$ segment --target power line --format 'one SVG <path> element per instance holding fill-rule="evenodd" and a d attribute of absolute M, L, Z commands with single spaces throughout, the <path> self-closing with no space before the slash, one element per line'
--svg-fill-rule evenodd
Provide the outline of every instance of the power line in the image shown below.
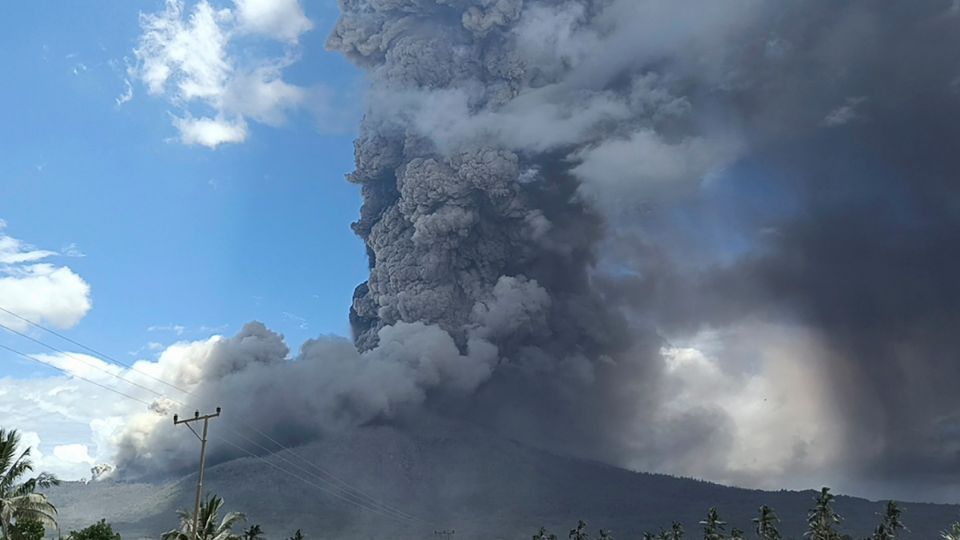
<path fill-rule="evenodd" d="M 221 440 L 240 450 L 249 456 L 263 461 L 272 467 L 281 471 L 337 498 L 363 509 L 409 524 L 412 520 L 388 513 L 347 498 L 332 489 L 321 486 L 283 468 L 220 436 Z M 87 378 L 72 373 L 57 366 L 48 363 L 1 343 L 0 348 L 14 354 L 56 370 L 99 387 L 106 390 L 148 406 L 150 403 Z"/>
<path fill-rule="evenodd" d="M 123 361 L 74 340 L 52 329 L 31 320 L 1 306 L 0 311 L 1 311 L 22 321 L 33 327 L 44 331 L 81 348 L 91 353 L 96 356 L 124 366 L 153 380 L 169 387 L 189 394 L 190 392 L 150 374 L 136 369 L 133 364 Z"/>
<path fill-rule="evenodd" d="M 36 414 L 25 415 L 14 411 L 5 411 L 1 414 L 5 417 L 13 416 L 11 423 L 24 423 L 33 421 L 42 418 L 53 416 L 62 416 L 70 420 L 68 416 L 58 411 L 42 411 Z"/>
<path fill-rule="evenodd" d="M 45 362 L 27 354 L 2 344 L 0 344 L 0 348 L 27 359 L 57 370 L 67 375 L 84 381 L 106 390 L 138 402 L 149 407 L 152 404 L 148 402 L 115 389 L 71 372 L 49 363 Z"/>
<path fill-rule="evenodd" d="M 151 392 L 160 397 L 166 397 L 158 392 L 148 387 L 107 370 L 83 357 L 74 354 L 46 343 L 9 327 L 0 322 L 0 328 L 40 345 L 48 349 L 66 356 L 72 358 L 76 359 L 93 368 L 102 371 L 141 389 Z"/>
<path fill-rule="evenodd" d="M 302 461 L 320 474 L 312 473 L 314 477 L 323 482 L 339 484 L 338 488 L 359 499 L 390 512 L 396 513 L 410 519 L 418 519 L 397 508 L 382 502 L 350 484 L 333 473 L 306 459 L 254 426 L 245 426 L 250 430 L 265 438 L 283 451 Z M 95 354 L 104 357 L 164 384 L 185 394 L 193 396 L 193 392 L 164 381 L 149 374 L 135 369 L 133 365 L 110 356 L 84 344 L 69 338 L 47 327 L 0 306 L 0 310 L 34 327 L 45 331 Z M 31 337 L 0 323 L 0 327 L 10 332 L 55 351 L 78 359 L 90 366 L 135 386 L 152 393 L 158 397 L 168 399 L 182 406 L 186 405 L 184 402 L 171 398 L 156 390 L 137 383 L 90 362 L 85 358 L 73 355 L 68 352 Z M 235 434 L 267 452 L 274 452 L 232 428 L 228 427 Z M 285 458 L 281 458 L 294 466 L 298 466 Z M 311 473 L 300 467 L 304 472 Z M 226 423 L 232 423 L 229 418 Z"/>
<path fill-rule="evenodd" d="M 203 481 L 205 469 L 205 462 L 208 428 L 209 420 L 220 416 L 221 412 L 221 408 L 217 406 L 215 414 L 208 414 L 201 416 L 198 410 L 193 417 L 185 420 L 178 420 L 176 413 L 173 417 L 173 421 L 174 425 L 182 424 L 186 425 L 201 442 L 201 448 L 198 477 L 193 518 L 193 534 L 197 540 L 201 539 L 200 531 L 198 527 L 199 521 Z M 198 435 L 189 422 L 198 422 L 203 421 L 202 435 Z"/>
<path fill-rule="evenodd" d="M 401 519 L 428 523 L 422 519 L 380 502 L 347 484 L 347 489 L 341 487 L 333 486 L 333 489 L 337 489 L 345 495 L 353 498 L 359 503 L 369 506 L 373 506 L 382 513 L 395 515 Z M 274 452 L 271 454 L 293 467 L 309 475 L 318 480 L 329 484 L 331 482 L 325 479 L 295 463 L 286 458 L 282 452 Z M 231 430 L 236 435 L 264 451 L 270 452 L 270 450 L 235 430 Z M 357 491 L 359 495 L 350 492 Z M 311 462 L 301 458 L 308 463 Z"/>
<path fill-rule="evenodd" d="M 306 479 L 279 466 L 263 457 L 256 454 L 221 436 L 219 439 L 236 448 L 250 457 L 257 459 L 278 470 L 301 481 L 342 501 L 353 505 L 365 510 L 370 511 L 412 526 L 413 518 L 405 518 L 378 510 L 344 497 L 341 493 L 324 486 L 317 484 Z"/>
<path fill-rule="evenodd" d="M 254 426 L 245 426 L 271 442 L 285 452 L 290 454 L 321 474 L 314 473 L 287 459 L 282 453 L 271 450 L 244 435 L 234 428 L 227 426 L 230 431 L 264 451 L 273 453 L 281 460 L 323 482 L 329 484 L 347 496 L 386 515 L 393 514 L 405 520 L 426 521 L 380 501 L 298 454 Z M 34 327 L 45 331 L 94 354 L 111 360 L 188 395 L 195 395 L 190 391 L 179 387 L 136 369 L 133 365 L 107 355 L 7 309 L 0 306 L 0 310 Z M 59 353 L 81 360 L 86 364 L 109 375 L 152 393 L 156 396 L 170 400 L 182 406 L 186 405 L 184 402 L 168 397 L 158 391 L 121 376 L 85 359 L 36 339 L 0 323 L 0 327 L 12 333 Z M 148 403 L 85 378 L 71 374 L 67 371 L 40 361 L 28 355 L 24 356 L 101 387 L 148 405 Z M 233 423 L 227 418 L 227 423 Z M 276 465 L 269 462 L 272 467 Z"/>

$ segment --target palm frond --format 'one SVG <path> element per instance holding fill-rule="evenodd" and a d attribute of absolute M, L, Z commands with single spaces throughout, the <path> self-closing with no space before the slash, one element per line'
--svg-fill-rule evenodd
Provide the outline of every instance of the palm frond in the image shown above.
<path fill-rule="evenodd" d="M 16 451 L 20 443 L 20 438 L 16 430 L 8 430 L 0 429 L 0 471 L 5 471 L 13 464 Z"/>
<path fill-rule="evenodd" d="M 182 532 L 178 530 L 172 530 L 165 533 L 161 536 L 161 540 L 191 540 L 191 538 Z"/>
<path fill-rule="evenodd" d="M 238 512 L 230 512 L 222 520 L 220 525 L 217 530 L 221 531 L 230 529 L 235 524 L 239 522 L 245 521 L 246 517 L 244 513 Z"/>
<path fill-rule="evenodd" d="M 28 447 L 20 455 L 6 470 L 0 478 L 0 492 L 6 492 L 10 491 L 20 478 L 27 473 L 33 470 L 33 465 L 29 458 L 30 450 Z"/>

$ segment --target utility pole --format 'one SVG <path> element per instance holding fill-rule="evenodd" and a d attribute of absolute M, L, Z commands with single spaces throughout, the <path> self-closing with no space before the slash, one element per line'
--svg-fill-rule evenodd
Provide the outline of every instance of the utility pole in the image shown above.
<path fill-rule="evenodd" d="M 219 416 L 221 412 L 221 408 L 217 406 L 215 414 L 200 415 L 199 411 L 195 411 L 194 417 L 183 420 L 178 420 L 178 414 L 173 416 L 174 425 L 185 424 L 190 430 L 201 442 L 201 448 L 199 470 L 194 512 L 193 519 L 193 530 L 196 540 L 202 540 L 199 529 L 199 515 L 204 473 L 206 442 L 207 444 L 208 420 Z M 192 422 L 197 422 L 203 420 L 202 436 L 189 424 Z"/>

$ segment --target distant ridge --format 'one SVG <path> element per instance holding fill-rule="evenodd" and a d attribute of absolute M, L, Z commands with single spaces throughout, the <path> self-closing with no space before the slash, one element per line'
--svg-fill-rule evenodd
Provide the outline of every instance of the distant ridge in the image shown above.
<path fill-rule="evenodd" d="M 528 539 L 542 525 L 562 539 L 579 518 L 587 521 L 593 536 L 599 528 L 610 529 L 618 540 L 638 540 L 642 533 L 670 527 L 671 520 L 682 520 L 690 538 L 698 538 L 698 523 L 710 506 L 718 506 L 724 521 L 748 531 L 757 508 L 764 503 L 776 509 L 787 537 L 800 537 L 814 492 L 764 491 L 727 487 L 697 480 L 628 471 L 603 464 L 556 455 L 476 430 L 403 430 L 388 426 L 369 426 L 293 450 L 382 501 L 428 522 L 407 524 L 349 505 L 282 473 L 258 459 L 242 458 L 208 468 L 205 485 L 226 499 L 226 509 L 246 512 L 249 524 L 260 523 L 269 539 L 284 539 L 300 527 L 309 539 L 348 539 L 393 540 L 434 538 L 433 529 L 456 529 L 455 540 Z M 105 517 L 125 539 L 155 538 L 176 525 L 175 509 L 189 507 L 193 499 L 194 475 L 165 483 L 69 482 L 47 492 L 59 510 L 63 534 Z M 910 530 L 904 538 L 932 539 L 960 516 L 960 506 L 905 502 L 905 520 Z M 884 504 L 863 499 L 840 496 L 836 508 L 843 517 L 842 531 L 858 538 L 870 535 Z M 266 459 L 289 468 L 278 455 Z"/>

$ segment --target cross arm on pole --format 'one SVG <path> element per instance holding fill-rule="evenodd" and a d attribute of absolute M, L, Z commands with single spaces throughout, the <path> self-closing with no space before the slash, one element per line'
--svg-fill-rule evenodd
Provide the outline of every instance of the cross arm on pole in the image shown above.
<path fill-rule="evenodd" d="M 174 425 L 185 424 L 190 430 L 201 442 L 200 460 L 196 495 L 195 500 L 193 520 L 193 535 L 196 540 L 202 540 L 202 535 L 199 526 L 200 501 L 202 492 L 204 473 L 206 442 L 207 442 L 208 423 L 210 419 L 220 416 L 221 412 L 221 408 L 217 406 L 215 414 L 200 415 L 200 411 L 195 411 L 193 418 L 181 419 L 175 414 L 173 418 Z M 203 426 L 202 435 L 199 435 L 189 423 L 203 421 Z"/>
<path fill-rule="evenodd" d="M 200 415 L 199 411 L 195 411 L 195 416 L 184 419 L 180 419 L 178 414 L 174 414 L 173 419 L 175 425 L 184 424 L 188 424 L 196 421 L 205 420 L 216 417 L 220 416 L 221 412 L 221 407 L 217 407 L 215 413 L 204 415 Z"/>

